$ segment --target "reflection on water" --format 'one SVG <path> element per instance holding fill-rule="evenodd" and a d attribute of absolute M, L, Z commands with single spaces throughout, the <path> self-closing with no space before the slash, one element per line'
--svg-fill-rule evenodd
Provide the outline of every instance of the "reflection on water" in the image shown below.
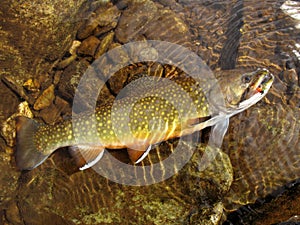
<path fill-rule="evenodd" d="M 229 130 L 225 137 L 222 149 L 230 158 L 233 172 L 233 183 L 229 185 L 231 167 L 225 154 L 220 154 L 219 163 L 211 170 L 201 175 L 194 166 L 198 152 L 180 173 L 165 182 L 145 187 L 133 187 L 116 184 L 100 176 L 92 170 L 79 172 L 65 149 L 57 152 L 41 166 L 32 171 L 19 173 L 15 167 L 12 146 L 8 146 L 4 139 L 0 138 L 0 167 L 2 172 L 0 176 L 0 223 L 13 224 L 144 224 L 207 224 L 213 221 L 221 220 L 223 207 L 227 210 L 232 210 L 266 196 L 286 184 L 300 178 L 300 145 L 299 141 L 300 119 L 300 31 L 299 27 L 300 5 L 298 1 L 226 1 L 166 0 L 124 1 L 120 0 L 91 6 L 95 10 L 90 19 L 83 19 L 78 30 L 74 49 L 61 58 L 51 61 L 60 60 L 52 71 L 41 71 L 16 79 L 12 73 L 7 77 L 1 74 L 0 92 L 3 99 L 0 104 L 0 118 L 2 125 L 17 109 L 17 105 L 25 99 L 29 104 L 36 118 L 50 124 L 62 120 L 70 115 L 70 106 L 76 86 L 85 70 L 93 61 L 109 49 L 131 41 L 152 39 L 167 41 L 185 46 L 198 54 L 217 75 L 224 76 L 232 70 L 242 73 L 259 68 L 268 68 L 276 77 L 273 87 L 263 101 L 241 114 L 231 119 Z M 98 103 L 103 104 L 121 90 L 124 84 L 137 74 L 143 73 L 168 77 L 177 76 L 183 72 L 171 66 L 154 63 L 136 63 L 120 71 L 110 80 L 100 94 Z M 55 100 L 49 103 L 42 101 L 45 107 L 40 110 L 33 109 L 36 100 L 52 83 L 55 87 Z M 146 160 L 160 159 L 173 147 L 172 142 L 159 144 Z M 130 58 L 130 51 L 104 59 L 114 61 Z M 35 88 L 21 85 L 34 76 L 39 84 L 33 83 Z M 281 222 L 293 216 L 283 211 Z M 114 153 L 115 157 L 123 159 L 128 156 L 124 153 Z M 207 141 L 208 130 L 202 136 L 203 142 Z M 198 146 L 200 153 L 203 146 Z M 7 139 L 7 133 L 2 132 Z M 221 167 L 225 172 L 221 173 Z"/>

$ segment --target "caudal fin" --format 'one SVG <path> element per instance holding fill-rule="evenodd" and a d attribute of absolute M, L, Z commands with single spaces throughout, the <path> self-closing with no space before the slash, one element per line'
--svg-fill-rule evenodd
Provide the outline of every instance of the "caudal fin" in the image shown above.
<path fill-rule="evenodd" d="M 16 144 L 16 151 L 15 155 L 16 157 L 16 162 L 19 169 L 24 170 L 30 170 L 36 167 L 41 164 L 44 160 L 46 160 L 49 155 L 45 155 L 40 151 L 36 148 L 34 141 L 35 134 L 38 129 L 39 125 L 35 120 L 24 117 L 17 117 L 16 120 L 16 131 L 17 131 L 16 135 L 17 139 Z"/>

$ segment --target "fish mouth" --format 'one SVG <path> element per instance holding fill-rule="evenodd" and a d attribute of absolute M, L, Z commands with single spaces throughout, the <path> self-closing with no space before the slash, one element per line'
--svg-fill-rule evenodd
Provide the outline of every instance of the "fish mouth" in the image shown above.
<path fill-rule="evenodd" d="M 258 69 L 258 70 L 254 72 L 254 78 L 252 84 L 247 88 L 242 97 L 241 101 L 248 99 L 254 96 L 255 95 L 263 95 L 263 96 L 267 93 L 271 86 L 274 80 L 274 75 L 270 73 L 270 71 L 264 68 L 262 69 Z"/>
<path fill-rule="evenodd" d="M 254 90 L 257 94 L 258 93 L 264 94 L 264 92 L 268 91 L 274 79 L 274 76 L 268 71 L 270 70 L 264 69 L 259 69 L 257 72 L 257 78 L 254 82 L 250 87 L 250 89 Z"/>

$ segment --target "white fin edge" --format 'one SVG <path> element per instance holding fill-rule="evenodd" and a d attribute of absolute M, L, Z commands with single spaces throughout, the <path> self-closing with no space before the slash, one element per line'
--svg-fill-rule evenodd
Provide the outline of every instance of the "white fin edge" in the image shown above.
<path fill-rule="evenodd" d="M 213 126 L 210 137 L 208 145 L 212 146 L 213 147 L 221 148 L 224 137 L 228 129 L 229 123 L 229 117 L 224 117 L 224 119 L 223 120 L 218 122 Z"/>
<path fill-rule="evenodd" d="M 79 168 L 79 170 L 84 170 L 89 168 L 93 166 L 103 157 L 104 151 L 104 149 L 95 159 L 90 162 L 86 163 L 85 165 Z"/>
<path fill-rule="evenodd" d="M 152 147 L 151 145 L 150 145 L 143 154 L 135 163 L 136 164 L 140 163 L 149 153 Z"/>

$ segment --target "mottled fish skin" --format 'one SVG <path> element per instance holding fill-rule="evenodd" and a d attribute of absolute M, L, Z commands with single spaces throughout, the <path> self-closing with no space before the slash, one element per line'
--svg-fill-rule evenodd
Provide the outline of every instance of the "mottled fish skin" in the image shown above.
<path fill-rule="evenodd" d="M 85 159 L 87 164 L 91 164 L 98 155 L 103 153 L 104 148 L 116 149 L 129 148 L 128 152 L 131 160 L 136 161 L 150 145 L 166 140 L 195 132 L 195 130 L 190 129 L 199 119 L 211 116 L 210 108 L 212 103 L 207 101 L 206 95 L 213 93 L 214 87 L 207 87 L 203 90 L 200 84 L 190 77 L 185 78 L 181 77 L 166 83 L 155 80 L 152 78 L 144 78 L 141 87 L 132 82 L 132 86 L 124 97 L 104 106 L 97 108 L 95 115 L 87 114 L 52 126 L 48 125 L 41 125 L 26 118 L 19 118 L 17 121 L 17 149 L 16 158 L 17 164 L 20 169 L 32 169 L 39 165 L 52 153 L 59 148 L 72 145 L 71 149 L 74 155 L 78 158 L 78 148 Z M 232 112 L 244 98 L 248 98 L 259 91 L 263 91 L 264 87 L 259 88 L 255 83 L 270 73 L 266 70 L 260 70 L 253 72 L 238 76 L 233 76 L 219 82 L 220 87 L 224 93 L 226 108 L 231 109 Z M 267 82 L 268 90 L 273 80 L 272 76 Z M 82 168 L 89 168 L 90 165 Z"/>

